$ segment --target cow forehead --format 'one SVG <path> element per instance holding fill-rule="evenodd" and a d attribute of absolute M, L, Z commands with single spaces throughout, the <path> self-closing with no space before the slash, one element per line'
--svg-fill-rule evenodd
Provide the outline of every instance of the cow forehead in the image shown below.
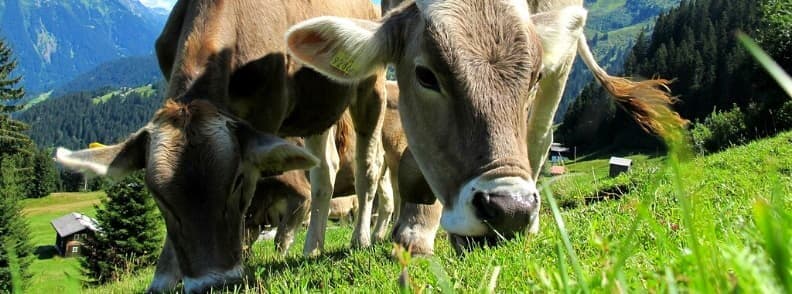
<path fill-rule="evenodd" d="M 159 185 L 164 185 L 174 181 L 179 168 L 183 168 L 187 166 L 200 167 L 204 170 L 221 172 L 235 173 L 236 171 L 227 171 L 227 165 L 233 163 L 237 153 L 236 141 L 228 124 L 234 120 L 218 113 L 212 113 L 191 121 L 187 124 L 180 125 L 161 120 L 150 124 L 150 150 L 148 159 L 149 167 L 156 176 L 152 179 Z"/>
<path fill-rule="evenodd" d="M 473 83 L 473 88 L 489 88 L 487 84 L 504 89 L 524 87 L 529 79 L 540 69 L 542 52 L 541 43 L 533 28 L 532 22 L 526 16 L 528 10 L 516 6 L 509 1 L 446 1 L 432 8 L 429 14 L 424 13 L 426 27 L 424 41 L 431 50 L 427 50 L 429 54 L 435 55 L 433 59 L 441 60 L 450 67 L 449 71 L 460 77 L 462 82 Z"/>

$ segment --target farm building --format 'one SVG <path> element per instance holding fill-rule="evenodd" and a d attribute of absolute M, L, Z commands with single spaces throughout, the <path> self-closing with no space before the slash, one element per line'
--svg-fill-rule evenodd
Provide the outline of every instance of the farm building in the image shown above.
<path fill-rule="evenodd" d="M 60 254 L 65 257 L 80 255 L 83 245 L 83 241 L 87 238 L 92 238 L 98 228 L 97 222 L 93 219 L 83 214 L 73 212 L 51 221 L 51 223 L 56 232 L 56 242 L 55 246 Z"/>
<path fill-rule="evenodd" d="M 631 159 L 616 157 L 611 157 L 609 161 L 610 168 L 609 171 L 609 177 L 615 177 L 622 173 L 628 172 L 630 170 L 632 163 Z"/>
<path fill-rule="evenodd" d="M 548 154 L 551 163 L 563 163 L 563 161 L 565 157 L 564 155 L 569 152 L 570 149 L 568 147 L 564 147 L 561 143 L 559 143 L 553 142 L 550 147 L 550 151 Z"/>

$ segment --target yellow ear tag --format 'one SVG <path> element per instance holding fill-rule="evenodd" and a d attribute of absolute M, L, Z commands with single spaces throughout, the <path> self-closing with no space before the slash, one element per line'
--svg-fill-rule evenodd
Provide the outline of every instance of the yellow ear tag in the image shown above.
<path fill-rule="evenodd" d="M 90 149 L 98 148 L 105 147 L 107 146 L 98 142 L 93 142 L 89 144 L 89 149 Z"/>
<path fill-rule="evenodd" d="M 336 69 L 348 75 L 354 74 L 357 70 L 357 65 L 354 61 L 353 56 L 342 50 L 338 50 L 331 60 L 330 65 Z"/>

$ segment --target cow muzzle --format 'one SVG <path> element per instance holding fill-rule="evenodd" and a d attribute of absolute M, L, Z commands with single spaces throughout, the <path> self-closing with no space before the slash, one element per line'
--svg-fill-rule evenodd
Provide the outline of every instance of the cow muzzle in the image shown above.
<path fill-rule="evenodd" d="M 504 177 L 492 179 L 485 179 L 479 177 L 470 181 L 461 189 L 456 202 L 449 208 L 444 210 L 441 222 L 444 229 L 452 234 L 467 237 L 486 237 L 500 239 L 512 237 L 516 233 L 525 231 L 537 222 L 540 205 L 540 198 L 534 182 L 520 177 Z"/>

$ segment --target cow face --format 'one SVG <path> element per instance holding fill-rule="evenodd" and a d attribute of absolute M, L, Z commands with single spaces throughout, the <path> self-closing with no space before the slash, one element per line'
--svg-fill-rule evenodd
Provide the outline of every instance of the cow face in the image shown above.
<path fill-rule="evenodd" d="M 244 212 L 250 203 L 258 179 L 263 175 L 274 175 L 289 170 L 310 168 L 319 161 L 303 149 L 274 136 L 257 132 L 244 123 L 223 114 L 207 101 L 195 100 L 185 104 L 167 102 L 148 124 L 122 143 L 117 145 L 73 152 L 59 148 L 55 159 L 68 168 L 86 170 L 101 175 L 117 177 L 138 169 L 146 168 L 146 184 L 152 192 L 166 222 L 168 239 L 176 257 L 177 269 L 170 269 L 170 276 L 184 276 L 184 290 L 201 292 L 209 287 L 236 281 L 242 276 L 241 257 Z M 158 282 L 162 277 L 155 276 L 155 284 L 172 285 L 174 281 Z"/>
<path fill-rule="evenodd" d="M 527 120 L 543 69 L 555 66 L 560 58 L 558 52 L 569 52 L 581 33 L 586 11 L 579 7 L 558 12 L 530 16 L 524 0 L 466 0 L 462 1 L 418 1 L 400 6 L 378 23 L 332 17 L 317 18 L 295 25 L 287 35 L 288 48 L 296 58 L 328 76 L 341 81 L 356 81 L 388 63 L 395 64 L 400 94 L 400 113 L 410 148 L 433 192 L 444 206 L 440 225 L 452 235 L 452 240 L 497 239 L 536 227 L 540 202 L 528 156 Z"/>

